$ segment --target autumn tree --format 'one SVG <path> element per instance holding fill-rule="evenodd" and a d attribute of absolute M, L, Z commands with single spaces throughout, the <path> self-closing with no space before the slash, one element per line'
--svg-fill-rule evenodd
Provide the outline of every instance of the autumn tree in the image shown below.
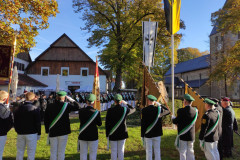
<path fill-rule="evenodd" d="M 222 47 L 223 51 L 220 52 L 216 55 L 218 58 L 217 62 L 214 66 L 212 70 L 210 75 L 210 79 L 213 80 L 219 81 L 224 80 L 225 91 L 225 95 L 227 95 L 227 85 L 233 84 L 235 80 L 239 79 L 240 71 L 240 66 L 239 68 L 240 60 L 240 14 L 239 10 L 240 6 L 240 0 L 227 0 L 223 8 L 219 10 L 212 14 L 211 20 L 213 25 L 216 25 L 218 29 L 218 32 L 221 32 L 221 36 L 223 37 L 223 43 Z"/>
<path fill-rule="evenodd" d="M 29 49 L 35 46 L 35 42 L 34 37 L 38 36 L 38 30 L 42 30 L 48 28 L 49 24 L 48 21 L 50 17 L 55 17 L 58 12 L 58 5 L 56 0 L 13 0 L 1 0 L 0 3 L 0 45 L 11 45 L 15 36 L 17 37 L 17 43 L 16 54 L 21 50 Z"/>
<path fill-rule="evenodd" d="M 178 63 L 179 63 L 190 60 L 191 59 L 192 59 L 203 56 L 204 55 L 209 54 L 209 52 L 208 51 L 200 52 L 199 49 L 195 48 L 188 47 L 186 48 L 182 48 L 177 50 Z"/>
<path fill-rule="evenodd" d="M 151 21 L 159 21 L 158 36 L 158 45 L 161 48 L 169 48 L 170 44 L 170 36 L 166 28 L 165 16 L 163 8 L 162 0 L 97 0 L 73 0 L 73 6 L 76 13 L 82 13 L 81 18 L 86 22 L 84 29 L 93 34 L 91 36 L 88 40 L 90 46 L 103 46 L 103 48 L 100 52 L 100 59 L 101 63 L 105 68 L 113 70 L 116 74 L 116 80 L 114 90 L 117 91 L 121 86 L 121 82 L 123 78 L 127 81 L 133 78 L 139 81 L 141 73 L 140 68 L 142 60 L 142 20 L 148 21 L 150 17 Z M 176 41 L 179 41 L 181 35 L 176 35 Z M 159 54 L 161 49 L 157 49 Z"/>

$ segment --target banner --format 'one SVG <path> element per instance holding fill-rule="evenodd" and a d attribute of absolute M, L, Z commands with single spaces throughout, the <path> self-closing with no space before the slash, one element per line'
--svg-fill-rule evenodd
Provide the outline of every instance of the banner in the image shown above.
<path fill-rule="evenodd" d="M 11 46 L 8 46 L 0 45 L 0 79 L 6 80 L 7 79 L 10 77 L 10 72 L 8 71 L 10 71 L 11 55 Z"/>
<path fill-rule="evenodd" d="M 141 108 L 146 107 L 147 103 L 146 102 L 146 96 L 150 94 L 156 96 L 154 97 L 159 98 L 161 93 L 160 92 L 158 88 L 158 87 L 154 81 L 152 77 L 148 71 L 147 67 L 145 66 L 143 66 L 144 76 L 142 89 L 141 100 Z"/>
<path fill-rule="evenodd" d="M 175 34 L 178 30 L 179 32 L 180 26 L 180 12 L 181 4 L 181 0 L 164 0 L 164 6 L 166 21 L 167 30 L 168 30 L 170 34 Z M 172 4 L 173 1 L 173 6 Z"/>
<path fill-rule="evenodd" d="M 198 114 L 198 118 L 195 125 L 195 130 L 196 132 L 199 131 L 200 127 L 201 129 L 201 119 L 204 113 L 206 112 L 205 107 L 204 99 L 195 91 L 185 82 L 184 81 L 185 85 L 185 94 L 188 94 L 192 96 L 195 100 L 194 102 L 193 100 L 192 107 L 196 107 L 197 108 L 199 112 Z"/>
<path fill-rule="evenodd" d="M 152 67 L 154 64 L 154 58 L 155 52 L 156 40 L 157 36 L 158 22 L 143 21 L 142 24 L 143 46 L 143 61 L 146 66 Z"/>
<path fill-rule="evenodd" d="M 94 79 L 93 88 L 92 93 L 95 94 L 96 98 L 96 100 L 94 104 L 94 108 L 100 111 L 101 111 L 100 100 L 100 85 L 99 78 L 98 63 L 98 59 L 97 61 L 98 56 L 96 59 L 96 67 Z"/>
<path fill-rule="evenodd" d="M 159 91 L 161 95 L 159 98 L 162 104 L 167 104 L 169 100 L 168 94 L 165 86 L 163 82 L 164 81 L 159 81 L 158 84 Z"/>

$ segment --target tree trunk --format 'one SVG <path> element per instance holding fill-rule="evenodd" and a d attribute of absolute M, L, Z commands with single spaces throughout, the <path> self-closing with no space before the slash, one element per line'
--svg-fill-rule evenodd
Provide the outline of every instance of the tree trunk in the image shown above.
<path fill-rule="evenodd" d="M 118 92 L 119 90 L 120 88 L 121 90 L 122 78 L 122 68 L 120 67 L 116 70 L 116 74 L 115 85 L 113 89 L 114 92 Z"/>
<path fill-rule="evenodd" d="M 225 93 L 226 97 L 228 97 L 227 86 L 227 79 L 225 74 L 225 80 L 224 78 L 225 86 Z"/>

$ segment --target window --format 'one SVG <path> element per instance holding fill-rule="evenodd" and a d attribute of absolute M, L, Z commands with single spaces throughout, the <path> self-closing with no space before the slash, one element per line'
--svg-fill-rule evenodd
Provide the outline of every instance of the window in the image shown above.
<path fill-rule="evenodd" d="M 81 68 L 81 75 L 84 76 L 88 76 L 88 68 Z"/>
<path fill-rule="evenodd" d="M 68 76 L 69 74 L 69 67 L 61 67 L 61 75 L 64 76 Z"/>
<path fill-rule="evenodd" d="M 48 76 L 49 74 L 49 67 L 41 67 L 41 75 L 44 76 Z"/>
<path fill-rule="evenodd" d="M 17 66 L 17 70 L 22 71 L 24 71 L 25 65 L 21 63 L 17 62 L 14 62 L 14 67 Z"/>

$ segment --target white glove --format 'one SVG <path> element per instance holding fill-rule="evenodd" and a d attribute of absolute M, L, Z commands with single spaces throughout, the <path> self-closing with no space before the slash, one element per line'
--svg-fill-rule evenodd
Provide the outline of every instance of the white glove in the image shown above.
<path fill-rule="evenodd" d="M 70 101 L 70 102 L 74 102 L 76 101 L 72 98 L 68 96 L 66 96 L 66 99 Z"/>
<path fill-rule="evenodd" d="M 127 102 L 123 100 L 122 99 L 122 103 L 125 105 L 127 105 Z"/>
<path fill-rule="evenodd" d="M 158 106 L 160 106 L 162 105 L 158 102 L 156 102 L 154 103 Z"/>
<path fill-rule="evenodd" d="M 177 116 L 172 115 L 171 119 L 175 119 L 176 117 Z"/>
<path fill-rule="evenodd" d="M 37 135 L 37 140 L 40 140 L 40 135 Z"/>

